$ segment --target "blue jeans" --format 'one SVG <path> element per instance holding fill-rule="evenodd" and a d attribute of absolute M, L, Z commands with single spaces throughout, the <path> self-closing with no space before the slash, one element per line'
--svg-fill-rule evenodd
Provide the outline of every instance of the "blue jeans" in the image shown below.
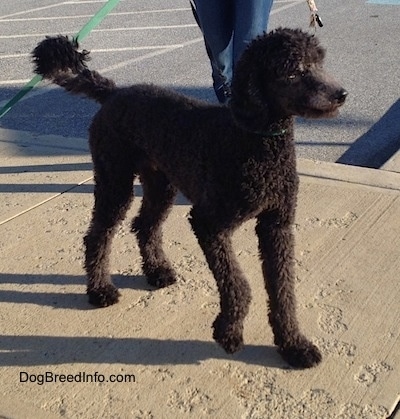
<path fill-rule="evenodd" d="M 194 0 L 198 19 L 205 41 L 206 46 L 210 59 L 212 67 L 212 73 L 215 91 L 223 85 L 230 85 L 235 66 L 242 53 L 253 39 L 262 34 L 266 31 L 270 12 L 272 6 L 273 0 Z"/>

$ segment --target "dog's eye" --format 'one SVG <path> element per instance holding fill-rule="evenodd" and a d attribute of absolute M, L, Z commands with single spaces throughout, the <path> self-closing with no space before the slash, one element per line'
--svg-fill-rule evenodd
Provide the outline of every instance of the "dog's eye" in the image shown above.
<path fill-rule="evenodd" d="M 306 71 L 300 71 L 289 75 L 288 78 L 289 81 L 294 81 L 296 78 L 303 77 L 306 75 Z"/>

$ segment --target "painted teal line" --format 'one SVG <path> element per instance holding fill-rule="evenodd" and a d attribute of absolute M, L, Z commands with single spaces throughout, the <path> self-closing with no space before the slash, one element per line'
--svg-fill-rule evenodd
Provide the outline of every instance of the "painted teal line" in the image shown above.
<path fill-rule="evenodd" d="M 400 5 L 400 0 L 368 0 L 367 3 L 369 4 L 373 4 L 390 5 Z"/>
<path fill-rule="evenodd" d="M 75 37 L 78 42 L 83 40 L 93 29 L 95 27 L 102 22 L 102 21 L 107 15 L 119 2 L 119 0 L 108 0 L 108 2 L 89 20 L 82 28 Z"/>
<path fill-rule="evenodd" d="M 77 41 L 81 41 L 96 27 L 119 2 L 119 0 L 108 0 L 106 4 L 88 21 L 74 37 Z M 39 75 L 35 75 L 11 100 L 6 103 L 0 111 L 0 118 L 1 118 L 10 111 L 13 106 L 19 101 L 37 85 L 43 78 Z"/>
<path fill-rule="evenodd" d="M 14 97 L 4 105 L 0 112 L 0 118 L 4 116 L 16 103 L 24 97 L 27 93 L 33 89 L 35 85 L 39 83 L 43 78 L 39 75 L 35 75 Z"/>

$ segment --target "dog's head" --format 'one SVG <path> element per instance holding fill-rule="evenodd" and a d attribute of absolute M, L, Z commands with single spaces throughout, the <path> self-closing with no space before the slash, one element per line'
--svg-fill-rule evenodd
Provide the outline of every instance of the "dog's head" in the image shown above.
<path fill-rule="evenodd" d="M 280 28 L 254 40 L 244 53 L 237 66 L 232 86 L 232 98 L 231 105 L 233 112 L 246 113 L 251 109 L 256 112 L 267 113 L 270 118 L 280 118 L 296 115 L 308 118 L 317 118 L 332 117 L 337 115 L 339 107 L 344 104 L 347 94 L 346 90 L 323 69 L 323 63 L 325 51 L 320 45 L 316 37 L 298 29 L 292 29 Z"/>

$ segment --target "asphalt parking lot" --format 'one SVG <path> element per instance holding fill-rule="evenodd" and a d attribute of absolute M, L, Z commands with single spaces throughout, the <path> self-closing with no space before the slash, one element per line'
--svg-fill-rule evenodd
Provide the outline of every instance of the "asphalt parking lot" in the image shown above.
<path fill-rule="evenodd" d="M 316 2 L 325 26 L 316 32 L 327 50 L 327 67 L 343 84 L 349 92 L 348 100 L 339 118 L 333 120 L 313 121 L 299 120 L 297 126 L 298 157 L 373 167 L 380 167 L 400 146 L 400 106 L 399 97 L 400 75 L 399 67 L 400 55 L 398 46 L 400 13 L 400 0 L 382 0 L 355 2 L 344 2 L 337 0 L 320 0 Z M 120 84 L 143 83 L 157 83 L 206 100 L 214 101 L 207 58 L 204 49 L 201 34 L 194 21 L 188 0 L 123 0 L 82 43 L 82 47 L 92 51 L 92 67 L 115 79 Z M 94 0 L 68 1 L 40 0 L 16 1 L 0 5 L 0 105 L 4 105 L 33 76 L 29 53 L 44 36 L 58 33 L 74 35 L 105 2 Z M 0 127 L 46 134 L 86 137 L 88 124 L 97 108 L 95 104 L 87 100 L 69 96 L 60 90 L 42 83 L 0 120 Z M 308 28 L 309 11 L 305 0 L 276 0 L 274 5 L 268 29 L 282 26 Z"/>

